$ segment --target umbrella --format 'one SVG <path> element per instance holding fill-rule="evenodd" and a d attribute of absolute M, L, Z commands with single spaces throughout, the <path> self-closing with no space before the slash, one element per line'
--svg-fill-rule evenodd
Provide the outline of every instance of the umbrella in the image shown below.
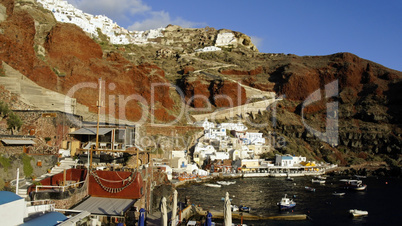
<path fill-rule="evenodd" d="M 208 212 L 205 223 L 206 226 L 212 226 L 212 214 L 209 212 Z"/>
<path fill-rule="evenodd" d="M 177 190 L 174 190 L 173 195 L 173 201 L 172 216 L 171 225 L 176 226 L 176 222 L 177 208 Z"/>
<path fill-rule="evenodd" d="M 145 212 L 146 212 L 144 208 L 142 208 L 139 210 L 140 214 L 138 222 L 138 226 L 145 226 Z"/>
<path fill-rule="evenodd" d="M 166 203 L 166 198 L 164 197 L 162 198 L 161 209 L 161 226 L 167 226 L 168 224 L 167 208 Z"/>
<path fill-rule="evenodd" d="M 232 217 L 231 208 L 231 204 L 228 191 L 226 193 L 224 207 L 224 225 L 227 226 L 231 226 L 232 224 Z"/>

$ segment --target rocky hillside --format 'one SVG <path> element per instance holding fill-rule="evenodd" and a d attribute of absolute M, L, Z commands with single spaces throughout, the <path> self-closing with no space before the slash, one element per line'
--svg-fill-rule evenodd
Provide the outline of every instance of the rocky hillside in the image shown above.
<path fill-rule="evenodd" d="M 44 9 L 32 1 L 0 0 L 0 59 L 43 87 L 66 94 L 76 85 L 91 82 L 95 84 L 100 76 L 106 83 L 106 111 L 117 116 L 122 111 L 127 119 L 138 120 L 151 109 L 147 107 L 153 99 L 155 103 L 153 114 L 158 121 L 164 122 L 173 120 L 181 111 L 182 103 L 188 104 L 191 109 L 201 109 L 205 111 L 212 111 L 218 108 L 242 105 L 247 102 L 269 98 L 263 95 L 257 96 L 248 96 L 245 89 L 255 89 L 284 95 L 284 100 L 279 102 L 276 115 L 272 110 L 248 117 L 250 121 L 261 124 L 268 123 L 263 127 L 255 127 L 274 140 L 282 140 L 281 145 L 277 145 L 277 151 L 283 153 L 302 154 L 317 160 L 324 160 L 343 165 L 351 165 L 372 163 L 401 167 L 401 104 L 399 92 L 401 88 L 402 72 L 396 71 L 349 53 L 338 53 L 326 56 L 309 56 L 301 57 L 290 54 L 259 53 L 247 35 L 238 32 L 211 28 L 187 29 L 172 25 L 167 26 L 163 35 L 144 45 L 111 45 L 106 36 L 100 33 L 98 38 L 92 38 L 75 25 L 60 23 L 55 20 L 51 12 Z M 338 102 L 339 135 L 338 144 L 332 146 L 318 139 L 307 130 L 306 124 L 319 131 L 326 131 L 326 102 Z M 195 50 L 214 45 L 217 35 L 226 32 L 232 32 L 236 38 L 235 44 L 223 47 L 221 51 L 201 52 Z M 79 90 L 73 94 L 78 102 L 88 106 L 91 111 L 96 111 L 97 90 L 93 88 Z M 301 117 L 303 101 L 318 89 L 321 89 L 322 98 L 303 109 L 304 121 Z M 338 80 L 338 91 L 330 98 L 325 98 L 325 85 Z M 156 83 L 160 84 L 153 93 L 151 87 Z"/>

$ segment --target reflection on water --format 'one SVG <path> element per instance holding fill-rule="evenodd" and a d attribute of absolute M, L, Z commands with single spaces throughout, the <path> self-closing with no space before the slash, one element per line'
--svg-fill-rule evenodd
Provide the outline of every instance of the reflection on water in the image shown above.
<path fill-rule="evenodd" d="M 278 225 L 307 225 L 314 224 L 337 225 L 349 225 L 370 223 L 375 224 L 398 222 L 399 208 L 399 201 L 402 201 L 399 192 L 402 183 L 400 179 L 383 179 L 371 178 L 363 179 L 363 182 L 368 185 L 367 191 L 349 191 L 339 188 L 339 178 L 328 177 L 325 185 L 311 184 L 311 177 L 299 177 L 292 181 L 288 181 L 284 178 L 246 178 L 236 179 L 236 184 L 228 185 L 217 188 L 207 187 L 201 184 L 177 188 L 179 195 L 179 201 L 184 201 L 186 196 L 190 197 L 191 203 L 199 205 L 204 209 L 222 211 L 224 203 L 221 199 L 225 197 L 225 193 L 229 192 L 233 205 L 246 205 L 251 207 L 251 214 L 263 216 L 270 216 L 284 214 L 307 214 L 312 220 L 295 222 L 285 221 L 247 222 L 247 224 L 262 225 L 271 224 Z M 293 197 L 297 204 L 293 210 L 284 211 L 280 211 L 276 205 L 286 193 L 289 197 Z M 350 209 L 356 209 L 367 210 L 370 214 L 366 217 L 351 218 L 348 213 Z M 342 197 L 331 195 L 335 191 L 342 191 L 347 193 Z M 316 191 L 310 192 L 305 190 L 305 186 L 315 187 Z"/>

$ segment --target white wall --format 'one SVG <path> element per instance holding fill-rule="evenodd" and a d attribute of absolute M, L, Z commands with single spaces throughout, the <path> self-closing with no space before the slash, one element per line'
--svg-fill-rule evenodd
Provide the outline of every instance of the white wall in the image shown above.
<path fill-rule="evenodd" d="M 26 205 L 24 199 L 21 199 L 1 205 L 0 206 L 0 213 L 1 225 L 18 225 L 24 223 L 23 221 L 26 209 Z"/>

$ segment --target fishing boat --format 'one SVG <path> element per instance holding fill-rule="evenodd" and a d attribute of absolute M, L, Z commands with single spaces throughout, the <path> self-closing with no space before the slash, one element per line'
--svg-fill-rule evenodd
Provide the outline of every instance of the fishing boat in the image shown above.
<path fill-rule="evenodd" d="M 205 183 L 204 186 L 218 188 L 222 187 L 221 186 L 220 184 L 217 184 Z"/>
<path fill-rule="evenodd" d="M 349 213 L 354 217 L 364 216 L 368 215 L 368 211 L 359 210 L 355 209 L 351 209 L 350 211 L 349 209 Z"/>
<path fill-rule="evenodd" d="M 336 191 L 332 193 L 332 195 L 337 196 L 342 196 L 346 194 L 343 192 L 336 192 Z"/>
<path fill-rule="evenodd" d="M 280 210 L 285 210 L 293 208 L 296 206 L 296 201 L 295 203 L 292 199 L 288 198 L 287 197 L 286 193 L 285 195 L 277 205 L 279 206 Z"/>
<path fill-rule="evenodd" d="M 310 187 L 306 186 L 305 187 L 306 190 L 311 192 L 315 192 L 315 188 Z"/>

